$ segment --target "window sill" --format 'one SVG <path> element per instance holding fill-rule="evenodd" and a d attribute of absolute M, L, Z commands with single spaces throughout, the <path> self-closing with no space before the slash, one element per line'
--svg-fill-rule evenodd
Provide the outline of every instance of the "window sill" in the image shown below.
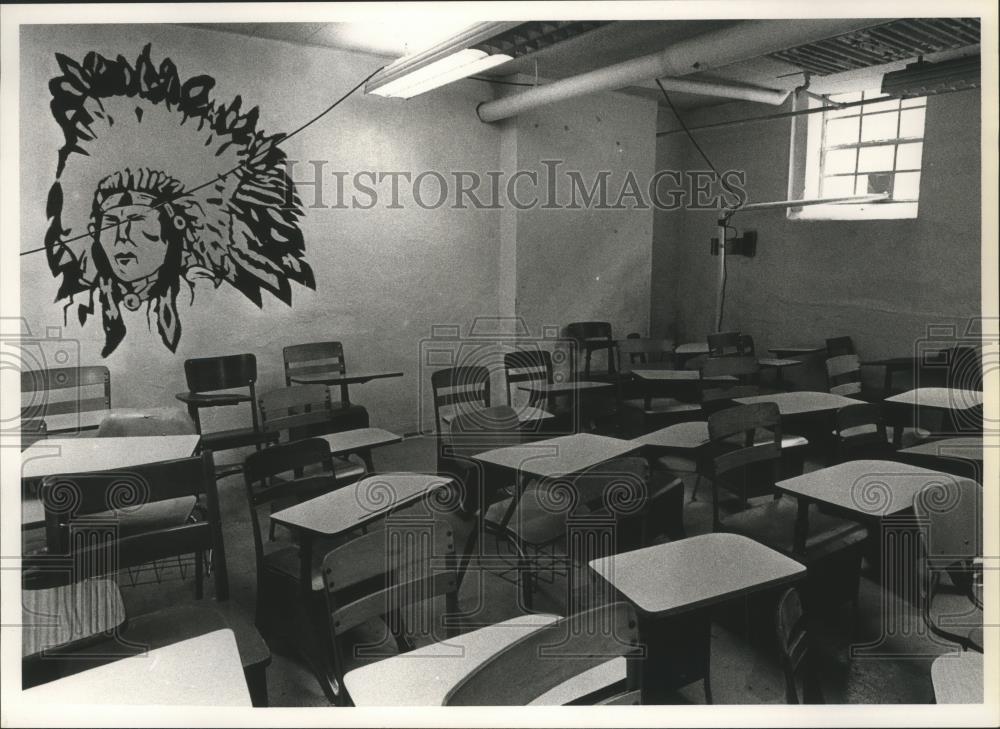
<path fill-rule="evenodd" d="M 902 219 L 917 219 L 918 203 L 914 202 L 905 203 L 884 203 L 872 205 L 844 205 L 838 204 L 809 206 L 796 209 L 789 209 L 786 217 L 790 220 L 814 221 L 819 220 L 879 220 Z"/>

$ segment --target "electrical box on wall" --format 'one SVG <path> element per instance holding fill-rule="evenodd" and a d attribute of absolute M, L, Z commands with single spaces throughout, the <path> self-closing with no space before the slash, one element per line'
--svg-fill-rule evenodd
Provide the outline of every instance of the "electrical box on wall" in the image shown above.
<path fill-rule="evenodd" d="M 742 236 L 734 238 L 728 239 L 726 243 L 726 251 L 727 255 L 738 255 L 750 258 L 754 257 L 756 252 L 757 236 L 756 231 L 746 231 Z M 711 255 L 718 255 L 719 251 L 719 243 L 718 238 L 711 238 Z"/>

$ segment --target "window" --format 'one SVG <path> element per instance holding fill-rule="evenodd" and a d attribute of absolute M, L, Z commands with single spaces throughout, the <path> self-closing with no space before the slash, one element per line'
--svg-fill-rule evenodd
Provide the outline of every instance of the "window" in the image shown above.
<path fill-rule="evenodd" d="M 807 206 L 790 213 L 790 217 L 802 219 L 861 219 L 916 218 L 918 209 L 926 97 L 901 100 L 883 96 L 878 90 L 830 95 L 830 101 L 847 105 L 808 116 L 804 186 L 801 193 L 804 198 L 825 198 L 885 194 L 891 202 Z M 810 97 L 811 107 L 822 106 L 821 102 Z"/>

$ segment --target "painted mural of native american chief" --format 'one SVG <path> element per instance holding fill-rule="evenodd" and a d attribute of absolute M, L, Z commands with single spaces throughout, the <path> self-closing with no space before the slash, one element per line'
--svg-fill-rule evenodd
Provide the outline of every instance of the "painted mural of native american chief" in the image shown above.
<path fill-rule="evenodd" d="M 285 155 L 278 145 L 285 135 L 266 136 L 257 128 L 258 108 L 243 111 L 239 95 L 228 106 L 210 98 L 215 81 L 205 74 L 182 80 L 171 59 L 154 66 L 147 45 L 133 64 L 120 55 L 114 61 L 91 51 L 80 63 L 59 53 L 55 56 L 62 74 L 50 80 L 51 110 L 66 139 L 58 154 L 56 178 L 48 194 L 45 244 L 50 270 L 61 280 L 56 299 L 66 301 L 67 312 L 75 302 L 81 325 L 94 313 L 97 298 L 105 337 L 102 356 L 111 355 L 127 333 L 122 311 L 145 308 L 150 327 L 155 326 L 165 346 L 175 352 L 182 332 L 176 304 L 183 283 L 194 300 L 194 281 L 208 278 L 217 288 L 225 281 L 261 308 L 263 290 L 291 305 L 291 281 L 315 289 L 314 273 L 304 259 L 305 245 L 298 224 L 302 208 L 285 168 Z"/>

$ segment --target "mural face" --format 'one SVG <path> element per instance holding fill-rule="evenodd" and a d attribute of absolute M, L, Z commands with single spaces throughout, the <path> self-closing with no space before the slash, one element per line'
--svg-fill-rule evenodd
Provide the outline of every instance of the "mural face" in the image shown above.
<path fill-rule="evenodd" d="M 146 45 L 133 65 L 120 55 L 115 61 L 91 52 L 80 63 L 58 53 L 56 59 L 63 74 L 50 81 L 51 109 L 66 139 L 58 154 L 56 179 L 50 189 L 47 207 L 49 222 L 45 243 L 50 269 L 61 281 L 57 297 L 71 307 L 78 295 L 87 297 L 85 303 L 76 302 L 81 325 L 95 313 L 95 297 L 100 307 L 105 340 L 102 355 L 113 353 L 126 334 L 122 311 L 145 308 L 166 347 L 175 352 L 182 332 L 175 301 L 183 283 L 194 295 L 194 282 L 199 279 L 232 286 L 260 308 L 263 289 L 290 305 L 292 281 L 315 289 L 314 273 L 304 259 L 305 246 L 298 224 L 302 209 L 285 168 L 280 135 L 267 136 L 257 129 L 258 108 L 242 112 L 240 96 L 226 106 L 209 98 L 215 81 L 204 75 L 182 81 L 172 61 L 165 59 L 155 68 Z"/>

